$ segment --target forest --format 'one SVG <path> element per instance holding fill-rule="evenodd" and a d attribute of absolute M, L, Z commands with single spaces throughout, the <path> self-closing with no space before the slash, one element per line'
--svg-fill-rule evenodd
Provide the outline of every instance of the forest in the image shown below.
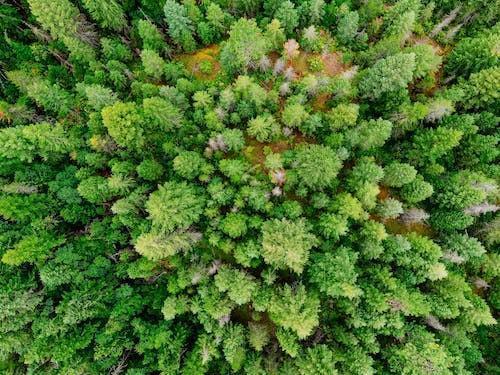
<path fill-rule="evenodd" d="M 13 375 L 500 375 L 500 330 L 497 324 L 500 307 L 500 0 L 0 0 L 0 374 Z"/>

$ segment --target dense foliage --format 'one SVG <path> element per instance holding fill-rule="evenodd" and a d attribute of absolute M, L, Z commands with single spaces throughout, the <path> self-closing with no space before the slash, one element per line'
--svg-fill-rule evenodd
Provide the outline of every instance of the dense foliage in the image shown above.
<path fill-rule="evenodd" d="M 173 375 L 232 374 L 263 375 L 406 374 L 410 375 L 499 374 L 497 318 L 500 305 L 500 234 L 499 199 L 500 33 L 498 0 L 286 0 L 0 0 L 0 374 L 82 374 Z"/>

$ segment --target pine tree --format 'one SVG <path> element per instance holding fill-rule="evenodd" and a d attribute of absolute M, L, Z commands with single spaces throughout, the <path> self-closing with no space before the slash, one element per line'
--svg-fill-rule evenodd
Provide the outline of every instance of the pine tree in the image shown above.
<path fill-rule="evenodd" d="M 83 5 L 90 14 L 92 18 L 98 22 L 100 26 L 104 28 L 108 28 L 116 31 L 120 31 L 127 26 L 125 15 L 122 8 L 118 3 L 113 0 L 109 1 L 97 0 L 82 0 Z"/>
<path fill-rule="evenodd" d="M 193 28 L 192 20 L 188 18 L 187 11 L 185 6 L 177 3 L 173 0 L 167 0 L 164 6 L 165 20 L 168 26 L 168 32 L 170 37 L 187 52 L 192 52 L 196 47 L 196 43 L 193 36 L 194 26 Z"/>

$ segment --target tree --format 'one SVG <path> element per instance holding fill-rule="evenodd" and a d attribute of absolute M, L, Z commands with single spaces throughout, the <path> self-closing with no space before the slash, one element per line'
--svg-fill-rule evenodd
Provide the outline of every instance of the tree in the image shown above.
<path fill-rule="evenodd" d="M 322 375 L 337 375 L 338 373 L 335 367 L 336 363 L 335 352 L 333 351 L 325 345 L 316 345 L 306 349 L 304 354 L 298 358 L 296 365 L 298 374 L 303 375 L 311 375 L 315 374 Z"/>
<path fill-rule="evenodd" d="M 408 374 L 425 374 L 430 370 L 445 375 L 452 375 L 451 369 L 452 363 L 450 356 L 435 340 L 432 334 L 418 330 L 410 336 L 410 340 L 406 344 L 401 347 L 393 347 L 388 349 L 387 354 L 390 367 L 393 373 Z"/>
<path fill-rule="evenodd" d="M 50 251 L 64 243 L 64 238 L 56 236 L 55 234 L 47 232 L 23 237 L 19 242 L 15 244 L 13 248 L 6 251 L 1 258 L 2 262 L 9 265 L 19 265 L 23 263 L 36 263 L 41 262 L 50 256 Z"/>
<path fill-rule="evenodd" d="M 246 341 L 245 332 L 241 325 L 234 325 L 229 327 L 224 338 L 223 343 L 223 350 L 224 356 L 230 365 L 233 372 L 237 372 L 242 367 L 246 357 Z"/>
<path fill-rule="evenodd" d="M 89 12 L 93 19 L 99 22 L 100 26 L 104 28 L 108 28 L 117 31 L 121 31 L 127 24 L 123 10 L 119 4 L 113 0 L 109 1 L 97 0 L 82 0 L 83 5 L 88 12 Z"/>
<path fill-rule="evenodd" d="M 269 49 L 273 51 L 280 51 L 284 44 L 286 40 L 285 30 L 284 30 L 280 21 L 274 18 L 266 27 L 264 34 L 264 38 L 265 37 L 269 45 Z"/>
<path fill-rule="evenodd" d="M 138 33 L 142 40 L 143 46 L 143 50 L 149 50 L 154 51 L 160 53 L 166 50 L 167 47 L 163 36 L 157 26 L 150 21 L 145 19 L 141 19 L 138 23 Z"/>
<path fill-rule="evenodd" d="M 392 125 L 390 121 L 381 119 L 371 120 L 362 122 L 356 127 L 351 129 L 346 135 L 351 147 L 355 146 L 363 150 L 368 150 L 373 148 L 380 147 L 391 137 Z"/>
<path fill-rule="evenodd" d="M 294 222 L 284 219 L 274 219 L 263 224 L 262 231 L 263 236 L 262 241 L 263 251 L 263 255 L 265 262 L 274 266 L 279 269 L 289 268 L 298 274 L 302 273 L 304 266 L 308 259 L 310 249 L 315 246 L 317 240 L 315 236 L 310 233 L 304 220 Z"/>
<path fill-rule="evenodd" d="M 415 178 L 417 174 L 417 170 L 410 164 L 397 162 L 393 162 L 385 167 L 384 168 L 384 178 L 383 182 L 388 186 L 395 187 L 401 187 L 406 184 L 411 183 Z"/>
<path fill-rule="evenodd" d="M 38 123 L 24 126 L 6 128 L 0 130 L 0 142 L 2 142 L 2 148 L 0 151 L 0 156 L 7 159 L 12 159 L 16 158 L 22 161 L 32 162 L 36 157 L 40 157 L 46 160 L 59 157 L 63 154 L 69 152 L 77 147 L 79 143 L 76 139 L 74 135 L 69 133 L 61 124 Z"/>
<path fill-rule="evenodd" d="M 453 263 L 473 262 L 479 259 L 486 251 L 483 245 L 476 238 L 463 234 L 454 233 L 447 236 L 445 239 L 442 247 L 445 252 L 443 258 Z"/>
<path fill-rule="evenodd" d="M 378 214 L 383 218 L 394 218 L 398 217 L 404 212 L 402 203 L 399 201 L 393 198 L 390 198 L 383 200 L 379 205 L 377 209 Z"/>
<path fill-rule="evenodd" d="M 244 214 L 236 213 L 230 213 L 224 217 L 222 221 L 220 226 L 222 231 L 232 238 L 236 238 L 241 237 L 247 232 L 247 218 Z"/>
<path fill-rule="evenodd" d="M 48 112 L 62 117 L 69 113 L 74 102 L 72 96 L 66 91 L 56 84 L 52 84 L 44 78 L 31 76 L 21 71 L 13 71 L 7 73 L 8 78 L 22 91 Z"/>
<path fill-rule="evenodd" d="M 300 146 L 296 151 L 295 156 L 295 161 L 292 172 L 296 177 L 299 184 L 313 190 L 326 188 L 331 186 L 335 183 L 336 177 L 342 165 L 341 161 L 333 150 L 325 146 L 317 145 Z"/>
<path fill-rule="evenodd" d="M 54 38 L 61 40 L 75 57 L 82 59 L 87 62 L 93 61 L 95 57 L 92 45 L 96 36 L 76 7 L 67 0 L 58 0 L 54 1 L 48 0 L 30 0 L 29 4 L 31 11 L 43 28 L 47 29 Z"/>
<path fill-rule="evenodd" d="M 332 130 L 341 130 L 345 127 L 349 127 L 355 125 L 358 118 L 359 112 L 359 105 L 353 103 L 345 104 L 342 103 L 333 108 L 327 113 L 327 118 L 329 125 Z"/>
<path fill-rule="evenodd" d="M 142 178 L 149 181 L 155 181 L 159 179 L 164 173 L 164 169 L 162 165 L 158 162 L 154 160 L 150 159 L 146 159 L 141 162 L 137 167 L 137 174 Z"/>
<path fill-rule="evenodd" d="M 170 233 L 177 229 L 186 229 L 199 220 L 205 203 L 205 199 L 194 186 L 189 185 L 184 182 L 167 182 L 150 195 L 146 205 L 146 209 L 152 222 L 154 228 L 161 232 Z"/>
<path fill-rule="evenodd" d="M 285 285 L 274 293 L 271 299 L 268 310 L 270 317 L 274 323 L 286 329 L 293 330 L 301 340 L 308 337 L 319 323 L 318 319 L 319 309 L 319 299 L 315 295 L 307 293 L 305 287 L 300 284 L 295 288 Z"/>
<path fill-rule="evenodd" d="M 188 231 L 184 232 L 180 231 L 169 234 L 144 233 L 138 237 L 135 244 L 135 248 L 138 253 L 146 257 L 147 259 L 155 261 L 164 259 L 172 256 L 180 252 L 186 252 L 192 249 L 193 245 L 200 240 L 198 233 Z"/>
<path fill-rule="evenodd" d="M 276 18 L 283 26 L 285 30 L 288 35 L 292 34 L 299 23 L 299 15 L 294 5 L 291 1 L 287 0 L 287 1 L 281 3 L 274 14 L 274 18 Z"/>
<path fill-rule="evenodd" d="M 162 77 L 165 64 L 165 62 L 157 52 L 150 50 L 145 49 L 141 51 L 141 58 L 145 73 L 150 76 L 157 80 L 158 80 Z"/>
<path fill-rule="evenodd" d="M 434 190 L 433 186 L 429 183 L 425 181 L 421 176 L 417 176 L 413 181 L 403 186 L 400 193 L 403 199 L 409 203 L 412 204 L 422 201 L 428 198 L 433 194 Z"/>
<path fill-rule="evenodd" d="M 224 12 L 218 4 L 214 3 L 210 3 L 207 7 L 206 12 L 206 18 L 211 28 L 214 29 L 219 36 L 225 34 L 228 29 L 228 20 L 232 17 L 228 13 Z"/>
<path fill-rule="evenodd" d="M 463 132 L 459 130 L 445 127 L 438 127 L 436 128 L 423 130 L 415 134 L 408 156 L 411 161 L 417 165 L 422 165 L 429 162 L 434 163 L 450 150 L 458 145 L 463 136 Z"/>
<path fill-rule="evenodd" d="M 416 66 L 414 53 L 399 53 L 377 61 L 372 67 L 365 70 L 360 78 L 359 87 L 360 92 L 363 97 L 371 99 L 378 99 L 384 94 L 397 91 L 405 88 L 412 80 L 414 76 L 413 73 Z"/>
<path fill-rule="evenodd" d="M 309 280 L 316 285 L 321 292 L 331 297 L 346 297 L 350 299 L 357 297 L 361 294 L 361 289 L 356 285 L 357 275 L 356 268 L 357 254 L 350 249 L 342 247 L 333 252 L 323 253 L 316 253 L 311 256 L 311 265 L 308 271 Z"/>
<path fill-rule="evenodd" d="M 175 157 L 173 161 L 173 167 L 176 173 L 186 179 L 191 180 L 209 171 L 209 167 L 202 156 L 196 152 L 192 151 L 184 151 Z"/>
<path fill-rule="evenodd" d="M 134 149 L 139 149 L 144 145 L 145 141 L 143 119 L 136 104 L 132 102 L 118 102 L 110 106 L 104 107 L 102 110 L 102 117 L 104 125 L 113 139 L 115 140 L 117 144 L 123 147 Z"/>
<path fill-rule="evenodd" d="M 223 43 L 220 55 L 220 60 L 223 67 L 228 73 L 233 74 L 240 72 L 247 72 L 248 68 L 253 65 L 255 66 L 260 59 L 268 50 L 268 43 L 254 20 L 248 20 L 242 18 L 235 22 L 231 27 L 229 34 L 229 39 Z"/>
<path fill-rule="evenodd" d="M 255 323 L 249 323 L 249 343 L 252 348 L 260 352 L 266 346 L 270 339 L 270 334 L 267 327 L 263 324 Z"/>
<path fill-rule="evenodd" d="M 158 130 L 164 132 L 169 132 L 181 126 L 184 120 L 183 115 L 178 107 L 171 102 L 160 97 L 154 97 L 143 99 L 142 110 L 147 123 L 147 127 L 152 130 Z"/>
<path fill-rule="evenodd" d="M 82 93 L 86 97 L 88 105 L 96 111 L 100 111 L 103 107 L 109 106 L 113 104 L 118 100 L 116 94 L 110 89 L 97 84 L 92 84 L 90 85 L 80 85 L 79 88 Z"/>
<path fill-rule="evenodd" d="M 166 0 L 164 7 L 165 21 L 168 26 L 168 33 L 172 40 L 183 48 L 187 52 L 192 52 L 196 47 L 196 43 L 193 37 L 194 28 L 191 19 L 188 17 L 185 5 L 181 5 L 173 0 Z"/>
<path fill-rule="evenodd" d="M 231 269 L 223 266 L 217 273 L 215 277 L 215 286 L 222 292 L 227 292 L 230 299 L 238 305 L 241 305 L 247 303 L 252 299 L 252 295 L 257 287 L 257 284 L 252 277 L 241 271 Z"/>
<path fill-rule="evenodd" d="M 336 35 L 337 39 L 344 45 L 349 45 L 354 42 L 356 37 L 358 36 L 359 20 L 359 16 L 358 12 L 354 11 L 345 11 L 340 14 Z"/>
<path fill-rule="evenodd" d="M 422 5 L 420 0 L 399 0 L 389 9 L 384 17 L 384 25 L 386 23 L 385 34 L 389 36 L 394 35 L 406 39 L 413 30 L 415 21 L 418 17 Z"/>
<path fill-rule="evenodd" d="M 451 74 L 458 74 L 466 79 L 471 73 L 476 73 L 482 70 L 498 66 L 499 60 L 499 56 L 494 54 L 495 44 L 497 40 L 499 30 L 494 29 L 481 34 L 476 37 L 471 38 L 469 37 L 461 39 L 453 49 L 448 57 L 448 60 L 445 66 L 446 71 Z"/>
<path fill-rule="evenodd" d="M 300 128 L 303 124 L 309 117 L 309 113 L 305 110 L 304 106 L 299 103 L 291 103 L 286 105 L 286 106 L 282 113 L 282 120 L 285 125 L 294 128 Z"/>
<path fill-rule="evenodd" d="M 407 49 L 408 52 L 415 54 L 415 64 L 414 77 L 418 79 L 419 78 L 424 78 L 424 77 L 437 72 L 442 62 L 442 58 L 436 54 L 435 48 L 430 45 L 426 44 L 420 44 L 414 46 Z"/>
<path fill-rule="evenodd" d="M 260 142 L 273 141 L 281 135 L 281 129 L 279 125 L 274 118 L 270 115 L 260 115 L 248 122 L 248 134 L 256 138 Z"/>
<path fill-rule="evenodd" d="M 492 108 L 493 112 L 498 113 L 498 88 L 500 81 L 500 68 L 495 67 L 491 68 L 485 69 L 471 75 L 468 81 L 462 83 L 461 87 L 464 91 L 464 96 L 460 101 L 465 109 L 482 109 L 486 110 Z"/>
<path fill-rule="evenodd" d="M 308 3 L 304 4 L 309 6 L 307 10 L 307 7 L 305 12 L 308 18 L 308 23 L 315 25 L 313 24 L 319 25 L 321 22 L 325 14 L 325 1 L 323 0 L 313 0 Z"/>

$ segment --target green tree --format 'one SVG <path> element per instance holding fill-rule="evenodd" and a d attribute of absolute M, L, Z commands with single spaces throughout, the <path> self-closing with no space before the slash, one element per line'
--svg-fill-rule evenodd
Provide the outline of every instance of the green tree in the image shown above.
<path fill-rule="evenodd" d="M 359 22 L 359 15 L 357 11 L 345 11 L 340 14 L 336 34 L 336 38 L 344 45 L 349 45 L 354 41 L 358 34 Z"/>
<path fill-rule="evenodd" d="M 139 150 L 145 144 L 144 125 L 144 120 L 136 104 L 132 102 L 118 102 L 110 106 L 104 107 L 102 110 L 102 117 L 104 125 L 113 139 L 115 140 L 117 144 L 123 147 Z"/>
<path fill-rule="evenodd" d="M 442 62 L 442 58 L 436 53 L 435 49 L 431 45 L 425 44 L 421 44 L 410 47 L 407 51 L 415 54 L 415 64 L 414 77 L 418 79 L 437 72 Z"/>
<path fill-rule="evenodd" d="M 257 287 L 257 284 L 252 277 L 242 271 L 235 270 L 227 267 L 223 267 L 217 271 L 215 278 L 215 286 L 222 292 L 227 292 L 230 299 L 238 305 L 241 305 L 247 303 L 252 299 L 252 295 Z"/>
<path fill-rule="evenodd" d="M 262 237 L 263 255 L 265 262 L 274 266 L 280 269 L 289 268 L 298 274 L 302 273 L 309 256 L 309 250 L 316 245 L 317 241 L 316 237 L 310 233 L 304 220 L 293 222 L 285 219 L 275 220 L 265 222 L 262 228 L 263 239 Z"/>
<path fill-rule="evenodd" d="M 150 159 L 146 159 L 141 162 L 137 167 L 137 174 L 142 178 L 149 181 L 155 181 L 159 179 L 164 173 L 164 169 L 162 165 L 158 162 L 154 160 Z"/>
<path fill-rule="evenodd" d="M 411 183 L 415 178 L 417 174 L 417 170 L 412 166 L 410 164 L 397 162 L 393 162 L 384 168 L 384 178 L 383 182 L 387 185 L 393 187 L 401 187 L 406 184 Z"/>
<path fill-rule="evenodd" d="M 116 2 L 112 0 L 111 1 L 95 0 L 82 0 L 83 5 L 90 14 L 92 18 L 98 22 L 101 27 L 106 28 L 112 29 L 118 31 L 122 30 L 127 24 L 126 20 L 125 15 L 121 6 Z"/>
<path fill-rule="evenodd" d="M 281 135 L 281 129 L 279 125 L 276 121 L 273 116 L 266 114 L 268 115 L 262 115 L 255 118 L 248 122 L 248 134 L 256 138 L 260 142 L 266 142 L 273 141 Z"/>
<path fill-rule="evenodd" d="M 310 281 L 316 285 L 321 292 L 331 297 L 346 297 L 350 299 L 354 298 L 360 295 L 361 291 L 356 282 L 358 275 L 356 269 L 357 254 L 350 249 L 342 247 L 333 252 L 312 254 L 311 259 L 311 265 L 308 269 L 308 276 Z"/>
<path fill-rule="evenodd" d="M 291 1 L 288 0 L 281 3 L 274 14 L 274 18 L 276 18 L 283 26 L 287 34 L 290 35 L 292 34 L 299 23 L 299 15 L 294 5 Z"/>
<path fill-rule="evenodd" d="M 150 21 L 145 19 L 140 19 L 137 26 L 138 30 L 138 33 L 142 40 L 144 50 L 148 50 L 155 51 L 160 53 L 166 50 L 167 46 L 164 40 L 164 38 L 157 26 Z"/>
<path fill-rule="evenodd" d="M 149 129 L 165 132 L 169 132 L 177 128 L 181 127 L 184 119 L 181 110 L 171 102 L 160 97 L 154 96 L 143 100 L 142 109 L 146 123 Z"/>
<path fill-rule="evenodd" d="M 78 87 L 82 93 L 86 98 L 89 106 L 96 111 L 99 111 L 106 106 L 109 106 L 113 104 L 118 100 L 116 94 L 110 89 L 97 84 L 92 84 L 90 85 L 81 85 Z"/>
<path fill-rule="evenodd" d="M 409 203 L 412 204 L 422 201 L 428 198 L 433 194 L 434 190 L 433 185 L 425 181 L 421 176 L 417 176 L 413 181 L 403 186 L 400 192 L 403 199 Z"/>
<path fill-rule="evenodd" d="M 393 125 L 390 121 L 381 119 L 374 120 L 372 119 L 368 121 L 363 121 L 357 126 L 351 129 L 346 136 L 351 147 L 355 146 L 363 150 L 367 150 L 383 146 L 384 143 L 390 138 Z"/>
<path fill-rule="evenodd" d="M 335 152 L 331 149 L 325 146 L 317 145 L 300 146 L 295 153 L 295 159 L 292 171 L 300 184 L 310 189 L 321 189 L 333 186 L 336 180 L 336 177 L 342 165 L 341 161 Z"/>
<path fill-rule="evenodd" d="M 498 39 L 500 30 L 497 29 L 488 31 L 472 38 L 469 37 L 461 39 L 453 49 L 447 59 L 445 70 L 451 74 L 458 74 L 466 78 L 472 73 L 476 73 L 484 69 L 491 68 L 498 65 L 500 57 L 494 53 Z"/>
<path fill-rule="evenodd" d="M 281 22 L 277 19 L 273 19 L 266 27 L 264 35 L 269 45 L 270 50 L 277 51 L 281 50 L 286 40 L 285 30 L 283 28 Z"/>
<path fill-rule="evenodd" d="M 9 80 L 13 82 L 21 91 L 25 92 L 27 96 L 34 100 L 40 107 L 44 108 L 47 112 L 63 116 L 67 115 L 70 111 L 74 102 L 72 96 L 66 91 L 56 84 L 52 84 L 46 79 L 39 77 L 29 75 L 22 71 L 12 71 L 7 73 Z"/>
<path fill-rule="evenodd" d="M 31 11 L 43 28 L 48 30 L 53 37 L 62 41 L 74 56 L 87 62 L 93 61 L 95 57 L 92 45 L 96 36 L 86 22 L 83 16 L 76 7 L 67 0 L 58 0 L 54 1 L 48 0 L 31 0 L 28 2 Z"/>
<path fill-rule="evenodd" d="M 150 195 L 146 204 L 146 209 L 152 222 L 153 227 L 164 233 L 169 233 L 177 229 L 185 229 L 199 220 L 201 216 L 205 202 L 204 196 L 200 194 L 197 188 L 184 182 L 167 182 Z"/>
<path fill-rule="evenodd" d="M 445 127 L 436 127 L 438 128 L 428 129 L 417 132 L 413 138 L 411 148 L 408 153 L 409 159 L 417 165 L 422 165 L 429 162 L 434 163 L 450 150 L 458 145 L 463 135 L 462 131 Z"/>
<path fill-rule="evenodd" d="M 172 40 L 183 48 L 186 52 L 192 52 L 196 47 L 196 43 L 193 36 L 194 28 L 192 21 L 188 16 L 186 6 L 179 4 L 173 0 L 167 0 L 163 8 L 165 16 L 165 20 L 168 26 L 168 33 Z"/>
<path fill-rule="evenodd" d="M 12 249 L 8 249 L 3 255 L 1 259 L 3 263 L 10 265 L 19 265 L 23 263 L 35 263 L 43 261 L 50 256 L 51 250 L 64 243 L 64 238 L 59 237 L 52 233 L 46 232 L 23 237 L 19 242 L 14 245 Z"/>
<path fill-rule="evenodd" d="M 145 73 L 150 76 L 157 80 L 158 80 L 162 77 L 165 64 L 165 62 L 157 52 L 150 50 L 145 49 L 141 51 L 141 58 Z"/>
<path fill-rule="evenodd" d="M 283 328 L 293 330 L 301 340 L 312 334 L 313 330 L 319 323 L 319 298 L 313 294 L 308 293 L 303 285 L 299 284 L 296 288 L 286 285 L 281 288 L 274 293 L 271 299 L 268 310 L 271 320 Z"/>
<path fill-rule="evenodd" d="M 135 248 L 138 253 L 153 261 L 160 260 L 170 257 L 180 252 L 186 252 L 192 249 L 193 245 L 199 240 L 199 234 L 192 232 L 175 232 L 170 234 L 143 233 L 142 235 L 138 237 L 135 244 Z"/>
<path fill-rule="evenodd" d="M 254 20 L 249 20 L 242 18 L 232 24 L 230 31 L 228 40 L 223 43 L 220 55 L 220 60 L 223 67 L 228 73 L 233 74 L 240 72 L 246 72 L 251 65 L 256 65 L 259 60 L 268 51 L 268 43 Z"/>
<path fill-rule="evenodd" d="M 396 346 L 391 348 L 387 351 L 389 365 L 392 372 L 402 374 L 425 374 L 431 369 L 438 374 L 449 375 L 453 373 L 450 369 L 452 365 L 452 360 L 446 350 L 436 342 L 432 334 L 418 330 L 410 336 L 410 340 L 401 347 Z"/>
<path fill-rule="evenodd" d="M 176 173 L 186 179 L 191 180 L 202 175 L 202 174 L 210 172 L 210 168 L 201 155 L 196 152 L 192 151 L 183 151 L 173 159 L 173 167 Z"/>
<path fill-rule="evenodd" d="M 327 119 L 330 127 L 333 130 L 341 130 L 346 127 L 349 127 L 355 125 L 358 118 L 359 112 L 359 105 L 352 103 L 346 104 L 342 104 L 342 103 L 333 108 L 329 111 L 327 115 Z"/>
<path fill-rule="evenodd" d="M 285 125 L 294 128 L 300 128 L 303 124 L 309 117 L 309 113 L 305 110 L 304 106 L 298 103 L 290 103 L 292 104 L 287 104 L 285 108 L 282 113 L 282 120 Z"/>
<path fill-rule="evenodd" d="M 225 233 L 232 238 L 237 238 L 243 236 L 247 231 L 247 218 L 244 214 L 236 213 L 228 213 L 222 220 L 220 226 L 221 230 Z"/>
<path fill-rule="evenodd" d="M 500 83 L 500 68 L 496 67 L 491 67 L 493 68 L 484 69 L 476 73 L 471 74 L 469 80 L 463 83 L 461 87 L 464 91 L 464 96 L 460 101 L 465 109 L 470 109 L 487 110 L 491 108 L 492 112 L 499 113 L 498 93 L 497 89 Z"/>
<path fill-rule="evenodd" d="M 359 87 L 360 92 L 363 97 L 371 99 L 376 99 L 387 93 L 394 92 L 406 88 L 408 84 L 412 81 L 414 77 L 413 73 L 416 66 L 415 58 L 415 53 L 399 53 L 378 61 L 371 67 L 365 70 L 362 74 L 362 78 L 360 78 Z"/>

